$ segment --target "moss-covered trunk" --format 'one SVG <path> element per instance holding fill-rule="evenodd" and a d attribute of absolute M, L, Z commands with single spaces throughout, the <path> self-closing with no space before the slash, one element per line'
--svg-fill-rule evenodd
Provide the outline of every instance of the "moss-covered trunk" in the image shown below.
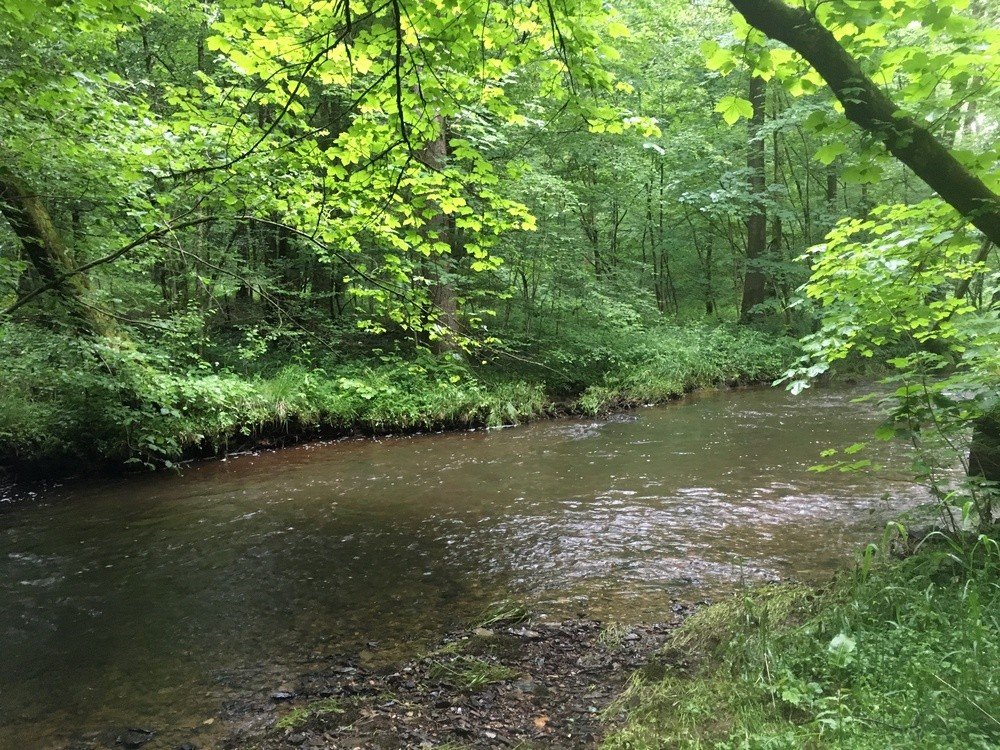
<path fill-rule="evenodd" d="M 23 180 L 6 168 L 0 168 L 0 210 L 20 242 L 28 259 L 37 271 L 41 281 L 55 290 L 76 327 L 89 333 L 106 336 L 111 327 L 109 319 L 85 300 L 91 291 L 87 277 L 76 270 L 68 249 L 39 195 Z"/>

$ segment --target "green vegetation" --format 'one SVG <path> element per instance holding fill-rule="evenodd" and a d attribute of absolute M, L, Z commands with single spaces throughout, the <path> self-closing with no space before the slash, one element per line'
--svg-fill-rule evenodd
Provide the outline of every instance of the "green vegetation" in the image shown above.
<path fill-rule="evenodd" d="M 345 710 L 341 700 L 334 698 L 327 698 L 314 701 L 302 706 L 298 706 L 287 713 L 276 722 L 275 726 L 280 729 L 295 729 L 304 725 L 315 717 L 340 714 Z"/>
<path fill-rule="evenodd" d="M 647 331 L 635 330 L 587 362 L 576 369 L 578 395 L 568 392 L 565 378 L 541 380 L 550 370 L 543 367 L 532 373 L 472 364 L 450 355 L 394 353 L 322 366 L 318 360 L 260 368 L 256 373 L 237 373 L 237 367 L 199 360 L 186 367 L 174 364 L 183 359 L 83 340 L 70 347 L 58 333 L 22 326 L 9 329 L 0 349 L 8 363 L 6 390 L 0 394 L 0 456 L 25 462 L 76 461 L 98 459 L 171 464 L 186 455 L 212 453 L 288 434 L 375 433 L 513 424 L 554 413 L 597 413 L 613 407 L 665 401 L 697 387 L 771 381 L 789 365 L 796 350 L 791 340 L 774 341 L 756 331 L 667 327 Z M 38 383 L 38 372 L 54 373 L 46 382 Z"/>
<path fill-rule="evenodd" d="M 491 605 L 471 624 L 476 628 L 487 628 L 499 625 L 512 625 L 522 623 L 529 619 L 529 611 L 523 603 L 510 600 L 505 600 Z"/>
<path fill-rule="evenodd" d="M 989 532 L 1000 505 L 1000 259 L 1000 35 L 996 5 L 976 0 L 731 0 L 726 2 L 403 0 L 370 3 L 335 0 L 6 1 L 0 10 L 0 465 L 71 469 L 98 461 L 170 466 L 182 458 L 291 435 L 497 426 L 555 413 L 588 413 L 669 399 L 697 387 L 781 379 L 797 391 L 847 363 L 872 362 L 889 373 L 888 419 L 874 437 L 913 444 L 914 470 L 940 505 L 957 506 L 969 523 Z M 997 741 L 996 545 L 986 537 L 971 549 L 927 547 L 907 561 L 866 566 L 814 600 L 800 590 L 771 590 L 692 618 L 675 643 L 707 654 L 695 672 L 635 686 L 640 706 L 609 746 L 883 746 L 887 733 L 905 745 L 995 746 Z M 440 674 L 470 687 L 504 677 L 487 663 L 457 656 Z M 840 469 L 865 468 L 861 443 L 846 448 Z"/>
<path fill-rule="evenodd" d="M 0 9 L 0 352 L 0 464 L 52 468 L 130 461 L 156 466 L 292 434 L 396 431 L 507 424 L 551 413 L 588 412 L 666 400 L 695 387 L 771 380 L 789 369 L 790 338 L 813 332 L 791 380 L 801 383 L 851 357 L 893 358 L 904 381 L 896 434 L 908 436 L 930 421 L 954 423 L 949 442 L 991 409 L 996 350 L 992 198 L 997 181 L 994 11 L 958 3 L 824 3 L 804 22 L 774 0 L 742 0 L 723 6 L 635 1 L 495 4 L 489 0 L 391 0 L 387 3 L 87 0 L 80 3 L 11 2 Z M 829 61 L 861 60 L 858 107 L 836 79 L 823 88 Z M 834 41 L 814 49 L 789 31 L 812 24 L 831 29 Z M 912 389 L 942 367 L 955 377 L 931 393 Z M 898 104 L 897 130 L 884 132 L 879 113 Z M 896 100 L 889 103 L 870 80 L 893 81 Z"/>
<path fill-rule="evenodd" d="M 605 741 L 605 750 L 643 750 L 649 748 L 883 748 L 888 747 L 993 748 L 1000 742 L 1000 549 L 995 539 L 984 536 L 964 547 L 938 534 L 907 559 L 875 559 L 871 549 L 854 573 L 843 575 L 821 593 L 793 585 L 758 588 L 698 611 L 672 636 L 665 659 L 674 662 L 662 679 L 637 679 L 622 700 L 629 713 L 628 721 Z"/>
<path fill-rule="evenodd" d="M 697 388 L 706 387 L 770 382 L 797 350 L 794 341 L 775 337 L 749 329 L 708 329 L 690 328 L 649 332 L 633 342 L 625 342 L 626 348 L 614 366 L 600 378 L 599 382 L 588 387 L 579 400 L 580 408 L 587 413 L 598 413 L 608 408 L 666 401 Z"/>
<path fill-rule="evenodd" d="M 472 656 L 458 655 L 447 660 L 434 662 L 429 671 L 429 677 L 447 683 L 462 690 L 475 690 L 492 683 L 502 682 L 516 678 L 518 673 L 502 664 Z"/>
<path fill-rule="evenodd" d="M 598 643 L 608 650 L 614 650 L 620 648 L 624 641 L 625 637 L 630 631 L 629 627 L 620 623 L 612 622 L 603 626 L 598 637 Z"/>

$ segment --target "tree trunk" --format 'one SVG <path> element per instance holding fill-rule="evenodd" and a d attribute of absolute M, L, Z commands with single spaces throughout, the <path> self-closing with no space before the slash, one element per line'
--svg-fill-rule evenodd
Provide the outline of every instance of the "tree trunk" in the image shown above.
<path fill-rule="evenodd" d="M 835 167 L 832 163 L 827 169 L 826 176 L 826 188 L 825 197 L 828 209 L 831 215 L 834 215 L 837 198 L 838 188 L 838 175 Z"/>
<path fill-rule="evenodd" d="M 970 476 L 978 476 L 991 481 L 1000 481 L 1000 409 L 996 409 L 976 421 L 975 425 L 968 459 Z"/>
<path fill-rule="evenodd" d="M 85 300 L 91 291 L 87 277 L 81 273 L 75 273 L 70 253 L 39 196 L 18 177 L 5 168 L 0 168 L 0 210 L 14 232 L 43 283 L 52 284 L 77 329 L 98 335 L 107 335 L 112 328 L 109 319 L 88 305 Z"/>
<path fill-rule="evenodd" d="M 764 203 L 764 195 L 766 188 L 765 163 L 765 145 L 761 131 L 764 124 L 766 96 L 765 82 L 759 76 L 751 76 L 749 90 L 753 113 L 748 126 L 748 147 L 747 164 L 749 172 L 749 188 L 753 205 L 752 211 L 747 221 L 746 265 L 740 314 L 740 322 L 749 322 L 754 316 L 753 309 L 766 300 L 766 279 L 759 264 L 767 249 L 767 218 Z"/>
<path fill-rule="evenodd" d="M 457 351 L 453 335 L 459 332 L 457 297 L 454 287 L 447 278 L 453 266 L 453 256 L 457 242 L 455 228 L 446 215 L 442 212 L 426 223 L 429 233 L 437 236 L 437 241 L 448 243 L 451 250 L 430 261 L 433 267 L 431 274 L 434 281 L 431 291 L 431 301 L 437 311 L 437 323 L 443 330 L 432 342 L 432 347 L 437 354 Z M 444 118 L 437 114 L 435 120 L 439 128 L 439 135 L 423 147 L 418 155 L 421 162 L 432 170 L 442 171 L 447 163 L 447 133 Z"/>

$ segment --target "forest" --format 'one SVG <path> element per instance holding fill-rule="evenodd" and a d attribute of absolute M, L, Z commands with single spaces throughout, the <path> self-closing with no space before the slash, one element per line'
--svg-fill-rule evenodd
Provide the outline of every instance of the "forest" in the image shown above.
<path fill-rule="evenodd" d="M 510 427 L 558 417 L 620 426 L 658 406 L 717 389 L 773 386 L 786 401 L 761 404 L 761 435 L 787 410 L 788 450 L 816 445 L 795 464 L 831 497 L 898 495 L 898 512 L 872 520 L 821 589 L 782 568 L 778 585 L 745 589 L 661 631 L 640 631 L 674 661 L 654 675 L 642 669 L 601 708 L 602 726 L 568 741 L 541 707 L 523 737 L 499 719 L 452 735 L 344 734 L 343 725 L 364 726 L 364 710 L 301 686 L 272 693 L 306 701 L 277 721 L 183 742 L 159 728 L 75 737 L 61 717 L 46 724 L 15 698 L 0 747 L 61 747 L 369 747 L 995 747 L 1000 741 L 1000 576 L 996 490 L 1000 475 L 1000 7 L 990 0 L 5 0 L 0 6 L 0 428 L 0 529 L 11 572 L 48 543 L 29 544 L 19 492 L 42 496 L 63 482 L 139 482 L 152 493 L 185 481 L 209 459 L 282 454 L 314 445 L 389 446 L 401 436 L 471 430 L 501 442 Z M 449 652 L 447 665 L 429 666 L 426 679 L 502 686 L 514 678 L 488 659 Z M 740 401 L 698 429 L 704 452 L 722 456 Z M 19 593 L 1 587 L 0 632 L 30 643 Z M 24 646 L 0 686 L 59 677 Z M 473 640 L 499 629 L 533 633 L 536 622 L 511 611 L 478 620 Z M 825 396 L 844 388 L 837 425 L 811 426 Z M 588 648 L 612 651 L 633 641 L 605 624 Z M 75 524 L 92 512 L 67 489 L 63 523 Z M 559 477 L 544 443 L 525 461 Z M 709 504 L 699 510 L 709 522 L 741 515 Z M 396 458 L 402 483 L 421 443 Z M 856 508 L 836 522 L 846 528 L 865 514 Z M 755 473 L 736 493 L 770 480 Z M 705 486 L 728 470 L 720 457 Z M 486 497 L 472 480 L 461 492 Z"/>

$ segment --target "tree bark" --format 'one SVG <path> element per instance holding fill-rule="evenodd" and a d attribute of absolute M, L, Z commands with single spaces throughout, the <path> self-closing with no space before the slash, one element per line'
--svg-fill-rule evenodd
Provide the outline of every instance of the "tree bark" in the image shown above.
<path fill-rule="evenodd" d="M 437 309 L 437 323 L 445 331 L 433 340 L 432 347 L 436 353 L 457 352 L 457 347 L 453 336 L 459 332 L 457 296 L 454 286 L 446 278 L 453 268 L 453 261 L 457 243 L 455 227 L 447 215 L 442 212 L 429 221 L 427 226 L 431 233 L 436 234 L 438 241 L 447 243 L 451 249 L 439 257 L 438 261 L 431 260 L 432 267 L 431 274 L 434 281 L 431 291 L 431 301 Z M 438 137 L 424 145 L 418 156 L 421 163 L 433 170 L 440 171 L 446 167 L 448 154 L 446 122 L 442 116 L 438 115 L 434 118 L 439 128 Z"/>
<path fill-rule="evenodd" d="M 827 167 L 825 196 L 827 215 L 828 213 L 827 230 L 831 228 L 835 225 L 837 216 L 836 205 L 838 194 L 838 176 L 836 166 L 832 164 Z"/>
<path fill-rule="evenodd" d="M 984 415 L 975 422 L 968 459 L 969 467 L 968 471 L 971 476 L 979 476 L 989 481 L 1000 482 L 1000 409 L 996 409 Z"/>
<path fill-rule="evenodd" d="M 748 127 L 747 160 L 749 175 L 749 190 L 753 207 L 747 223 L 746 265 L 740 314 L 740 322 L 749 322 L 755 315 L 752 310 L 766 300 L 766 278 L 759 264 L 767 250 L 767 220 L 764 198 L 766 187 L 765 162 L 765 145 L 762 133 L 765 115 L 766 83 L 758 76 L 750 76 L 749 95 L 753 111 Z"/>
<path fill-rule="evenodd" d="M 731 4 L 743 15 L 747 22 L 768 36 L 791 47 L 815 68 L 844 107 L 846 116 L 863 129 L 879 138 L 889 151 L 994 243 L 1000 244 L 1000 197 L 986 186 L 984 182 L 963 166 L 933 134 L 904 113 L 863 71 L 858 63 L 808 10 L 788 6 L 781 0 L 730 0 Z"/>

